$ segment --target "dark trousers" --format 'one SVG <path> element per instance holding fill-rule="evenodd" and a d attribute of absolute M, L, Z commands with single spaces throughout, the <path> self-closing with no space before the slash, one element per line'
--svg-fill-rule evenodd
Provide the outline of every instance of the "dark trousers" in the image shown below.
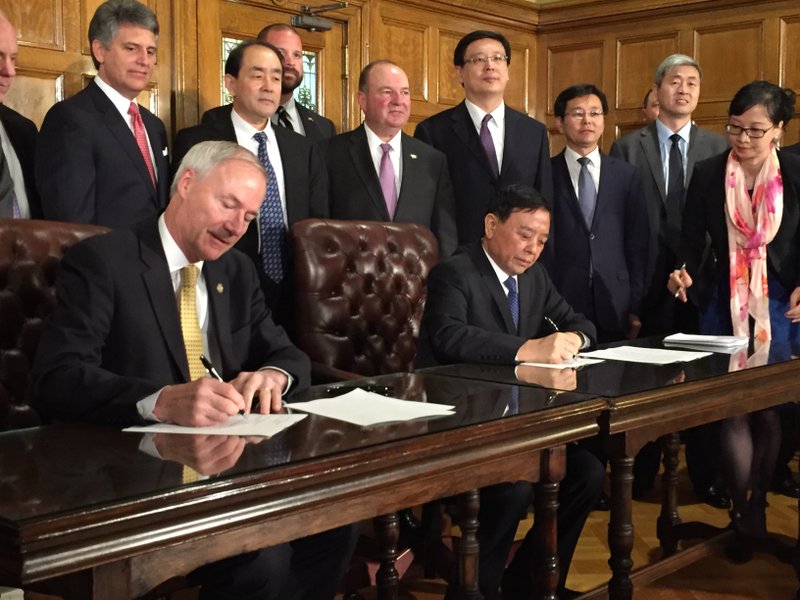
<path fill-rule="evenodd" d="M 479 588 L 486 600 L 496 598 L 503 577 L 506 563 L 519 522 L 524 517 L 531 502 L 532 484 L 528 482 L 517 482 L 500 484 L 481 489 L 478 538 L 479 544 Z M 567 449 L 567 469 L 559 488 L 558 530 L 557 549 L 560 565 L 559 589 L 563 588 L 572 557 L 586 519 L 599 498 L 605 475 L 605 470 L 601 462 L 592 452 L 579 445 L 570 445 Z M 532 532 L 529 530 L 508 568 L 507 577 L 514 580 L 514 588 L 525 592 L 529 591 L 532 578 L 530 567 L 534 543 Z M 448 597 L 453 597 L 455 578 L 448 588 Z"/>
<path fill-rule="evenodd" d="M 189 574 L 190 583 L 201 586 L 199 600 L 329 600 L 333 599 L 347 567 L 358 536 L 358 525 L 349 525 L 287 543 L 221 560 L 201 567 Z"/>

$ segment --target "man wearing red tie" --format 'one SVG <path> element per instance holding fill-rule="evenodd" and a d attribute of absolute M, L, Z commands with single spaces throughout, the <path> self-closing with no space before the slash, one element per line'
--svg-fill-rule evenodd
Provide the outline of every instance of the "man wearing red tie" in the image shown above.
<path fill-rule="evenodd" d="M 129 226 L 160 213 L 166 206 L 169 182 L 166 129 L 158 118 L 136 102 L 136 97 L 148 86 L 156 61 L 156 46 L 159 26 L 154 13 L 146 6 L 135 0 L 108 0 L 98 7 L 89 25 L 89 39 L 97 76 L 86 88 L 70 98 L 53 106 L 46 115 L 37 144 L 36 159 L 36 175 L 44 218 L 57 220 L 98 224 L 116 228 Z"/>

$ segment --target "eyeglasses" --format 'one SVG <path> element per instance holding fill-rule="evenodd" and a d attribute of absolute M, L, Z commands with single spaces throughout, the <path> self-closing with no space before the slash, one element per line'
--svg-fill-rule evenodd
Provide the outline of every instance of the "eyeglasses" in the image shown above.
<path fill-rule="evenodd" d="M 585 118 L 596 119 L 606 114 L 601 110 L 591 110 L 588 112 L 579 109 L 575 109 L 566 113 L 566 117 L 567 116 L 576 120 L 582 120 Z"/>
<path fill-rule="evenodd" d="M 478 56 L 466 59 L 464 62 L 472 65 L 477 66 L 482 64 L 487 65 L 490 63 L 498 67 L 502 63 L 508 63 L 508 57 L 500 54 L 490 56 Z"/>
<path fill-rule="evenodd" d="M 748 128 L 742 127 L 732 124 L 726 124 L 725 129 L 728 134 L 738 137 L 743 131 L 747 136 L 749 138 L 754 139 L 763 138 L 767 133 L 769 131 L 775 127 L 774 125 L 767 129 L 755 128 Z"/>

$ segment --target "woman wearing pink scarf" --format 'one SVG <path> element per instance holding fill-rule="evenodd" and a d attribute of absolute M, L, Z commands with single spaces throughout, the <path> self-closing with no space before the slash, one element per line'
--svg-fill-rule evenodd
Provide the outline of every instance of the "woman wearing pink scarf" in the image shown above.
<path fill-rule="evenodd" d="M 711 238 L 710 257 L 714 264 L 712 281 L 704 281 L 710 300 L 690 293 L 689 298 L 700 305 L 700 333 L 750 335 L 757 350 L 772 342 L 800 343 L 800 169 L 800 156 L 777 152 L 776 145 L 794 112 L 795 93 L 765 81 L 755 81 L 740 89 L 731 102 L 726 130 L 732 150 L 697 164 L 687 192 L 680 251 L 686 267 L 672 272 L 667 287 L 679 300 L 687 301 L 687 290 L 692 284 L 691 274 L 699 274 L 707 239 Z M 750 558 L 749 539 L 766 537 L 765 504 L 780 444 L 781 428 L 778 411 L 770 409 L 723 420 L 721 424 L 722 461 L 733 505 L 731 517 L 738 541 L 728 554 L 737 561 Z"/>

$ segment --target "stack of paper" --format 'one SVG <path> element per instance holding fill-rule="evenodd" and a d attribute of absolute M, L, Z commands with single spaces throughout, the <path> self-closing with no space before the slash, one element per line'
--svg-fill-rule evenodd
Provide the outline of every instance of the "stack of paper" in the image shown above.
<path fill-rule="evenodd" d="M 453 414 L 454 406 L 422 402 L 400 400 L 360 389 L 355 389 L 347 393 L 333 397 L 306 402 L 292 403 L 288 405 L 291 409 L 319 415 L 363 426 L 392 422 L 405 421 L 426 417 L 444 416 Z"/>
<path fill-rule="evenodd" d="M 749 341 L 748 336 L 742 336 L 724 335 L 720 336 L 714 335 L 698 335 L 678 333 L 664 338 L 663 342 L 665 346 L 677 347 L 682 347 L 699 350 L 704 350 L 721 353 L 732 354 L 740 348 L 747 345 Z"/>

